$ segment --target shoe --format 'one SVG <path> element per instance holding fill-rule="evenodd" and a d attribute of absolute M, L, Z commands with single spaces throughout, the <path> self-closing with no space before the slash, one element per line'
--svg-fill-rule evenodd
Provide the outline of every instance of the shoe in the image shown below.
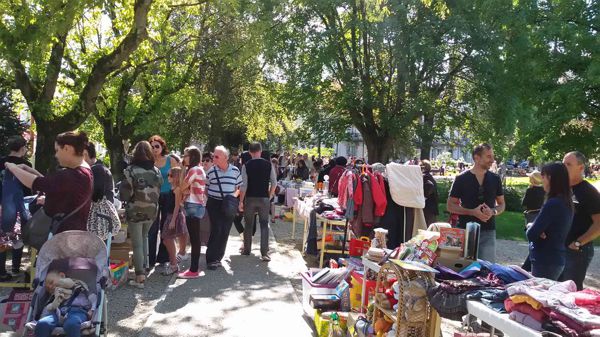
<path fill-rule="evenodd" d="M 165 276 L 167 276 L 171 275 L 175 273 L 178 273 L 179 271 L 178 265 L 174 265 L 174 266 L 169 265 L 163 272 L 162 274 Z"/>
<path fill-rule="evenodd" d="M 250 254 L 250 252 L 249 251 L 245 251 L 241 250 L 240 253 L 241 255 L 245 256 L 249 256 Z"/>
<path fill-rule="evenodd" d="M 210 270 L 215 270 L 219 268 L 220 266 L 220 262 L 212 262 L 207 264 L 207 268 Z"/>
<path fill-rule="evenodd" d="M 269 255 L 262 255 L 261 258 L 262 261 L 267 262 L 271 261 L 271 259 Z"/>
<path fill-rule="evenodd" d="M 188 261 L 190 259 L 190 255 L 186 254 L 180 255 L 179 252 L 176 256 L 177 262 L 180 263 L 184 261 Z"/>
<path fill-rule="evenodd" d="M 201 277 L 199 272 L 193 272 L 188 269 L 187 271 L 183 272 L 178 274 L 178 278 L 187 279 L 193 279 Z"/>
<path fill-rule="evenodd" d="M 130 280 L 128 283 L 129 285 L 140 289 L 144 289 L 145 285 L 145 282 L 138 282 L 135 280 Z"/>

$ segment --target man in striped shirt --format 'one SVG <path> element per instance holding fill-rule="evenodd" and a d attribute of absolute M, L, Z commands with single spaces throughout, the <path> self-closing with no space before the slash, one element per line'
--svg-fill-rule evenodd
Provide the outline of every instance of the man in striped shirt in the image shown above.
<path fill-rule="evenodd" d="M 222 207 L 224 196 L 231 195 L 238 197 L 240 188 L 242 181 L 240 170 L 229 162 L 229 152 L 224 146 L 217 146 L 214 151 L 213 161 L 214 165 L 207 173 L 206 189 L 208 197 L 206 206 L 211 223 L 211 231 L 206 253 L 207 269 L 214 270 L 221 266 L 221 261 L 224 256 L 229 234 L 233 221 L 233 217 L 229 216 L 223 212 Z"/>

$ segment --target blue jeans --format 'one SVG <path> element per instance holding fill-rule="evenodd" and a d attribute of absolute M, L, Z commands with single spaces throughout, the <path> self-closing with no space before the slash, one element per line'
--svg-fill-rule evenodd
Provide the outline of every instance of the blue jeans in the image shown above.
<path fill-rule="evenodd" d="M 580 247 L 578 251 L 567 248 L 566 257 L 566 264 L 560 278 L 561 281 L 569 280 L 573 280 L 577 286 L 578 291 L 583 289 L 583 283 L 586 276 L 587 270 L 594 256 L 594 249 L 593 242 L 592 242 Z"/>
<path fill-rule="evenodd" d="M 29 213 L 25 206 L 23 188 L 19 180 L 9 171 L 5 169 L 2 184 L 2 196 L 1 201 L 2 205 L 1 220 L 1 230 L 4 232 L 12 232 L 16 223 L 17 215 L 19 215 L 22 226 L 29 220 Z M 12 250 L 13 273 L 14 272 L 18 272 L 20 268 L 22 255 L 22 248 Z M 0 275 L 6 275 L 6 252 L 0 252 Z"/>
<path fill-rule="evenodd" d="M 552 280 L 557 281 L 563 271 L 565 265 L 556 265 L 541 263 L 535 261 L 531 261 L 531 272 L 534 277 L 546 278 Z"/>
<path fill-rule="evenodd" d="M 206 210 L 205 206 L 199 204 L 187 202 L 184 203 L 185 213 L 187 217 L 194 217 L 198 219 L 202 219 L 204 217 Z"/>
<path fill-rule="evenodd" d="M 77 307 L 73 307 L 68 312 L 62 326 L 67 337 L 77 337 L 81 336 L 81 324 L 88 320 L 87 312 L 82 309 Z M 55 313 L 53 313 L 40 319 L 37 323 L 35 329 L 35 337 L 44 337 L 51 336 L 53 329 L 59 326 L 59 320 Z"/>
<path fill-rule="evenodd" d="M 496 257 L 496 230 L 480 230 L 479 244 L 478 257 L 479 259 L 495 263 Z"/>

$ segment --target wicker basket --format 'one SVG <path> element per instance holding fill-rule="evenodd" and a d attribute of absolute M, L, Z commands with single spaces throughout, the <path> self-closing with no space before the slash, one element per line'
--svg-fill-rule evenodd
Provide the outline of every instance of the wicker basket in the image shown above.
<path fill-rule="evenodd" d="M 398 311 L 388 310 L 384 309 L 379 303 L 375 303 L 374 317 L 374 321 L 376 321 L 385 315 L 396 323 L 396 337 L 428 337 L 432 332 L 429 331 L 430 325 L 428 321 L 432 315 L 432 310 L 425 296 L 416 306 L 415 303 L 405 303 L 405 295 L 409 290 L 408 288 L 411 282 L 417 282 L 426 287 L 431 286 L 434 282 L 432 273 L 409 270 L 404 269 L 392 262 L 388 262 L 381 267 L 377 280 L 376 292 L 381 292 L 383 289 L 383 282 L 393 278 L 397 279 L 399 284 L 399 292 Z M 418 310 L 413 309 L 418 308 Z"/>

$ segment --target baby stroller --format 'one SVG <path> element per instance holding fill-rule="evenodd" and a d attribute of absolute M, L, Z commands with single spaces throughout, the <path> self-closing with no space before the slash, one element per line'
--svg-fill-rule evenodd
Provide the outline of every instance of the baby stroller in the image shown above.
<path fill-rule="evenodd" d="M 94 293 L 98 296 L 90 321 L 82 323 L 82 335 L 93 336 L 107 335 L 107 301 L 105 293 L 109 273 L 108 264 L 108 253 L 106 245 L 98 236 L 93 233 L 82 231 L 65 231 L 54 236 L 43 245 L 38 254 L 36 273 L 34 281 L 34 294 L 27 318 L 27 322 L 38 320 L 50 296 L 46 291 L 44 283 L 48 271 L 55 270 L 64 272 L 67 277 L 81 280 L 87 284 L 89 293 Z M 63 329 L 57 326 L 54 330 L 52 335 L 64 335 Z M 30 329 L 26 329 L 23 336 L 33 336 L 34 332 Z"/>

